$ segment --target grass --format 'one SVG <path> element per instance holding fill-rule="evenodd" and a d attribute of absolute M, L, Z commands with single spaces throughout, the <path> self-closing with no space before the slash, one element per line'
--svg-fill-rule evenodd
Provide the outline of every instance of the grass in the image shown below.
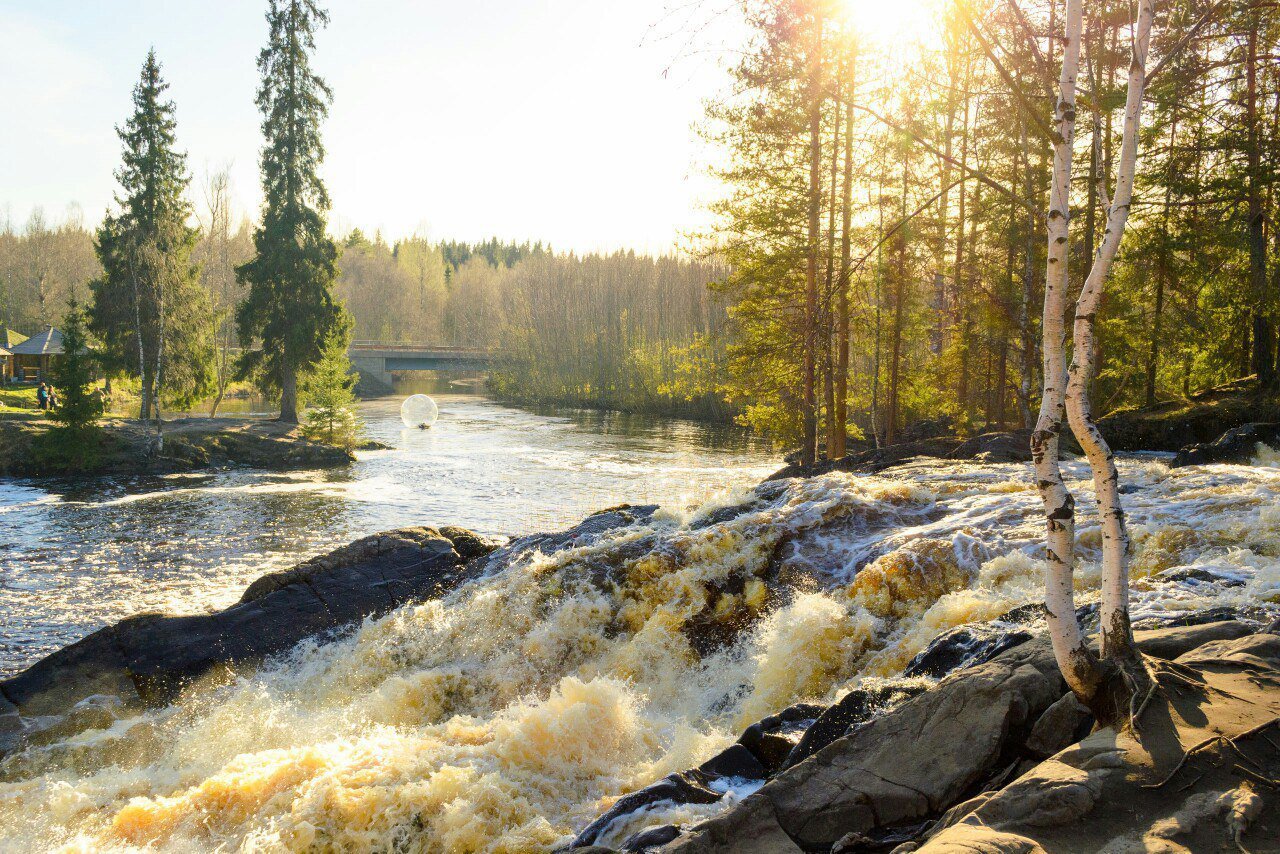
<path fill-rule="evenodd" d="M 38 410 L 35 386 L 5 386 L 0 388 L 0 417 L 33 418 L 41 417 L 42 413 Z"/>

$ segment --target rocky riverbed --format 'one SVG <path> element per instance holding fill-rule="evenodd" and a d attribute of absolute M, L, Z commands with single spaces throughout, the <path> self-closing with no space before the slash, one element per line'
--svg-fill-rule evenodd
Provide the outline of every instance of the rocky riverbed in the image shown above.
<path fill-rule="evenodd" d="M 770 481 L 685 514 L 647 505 L 597 513 L 571 529 L 496 544 L 457 529 L 412 529 L 372 538 L 261 579 L 230 609 L 203 617 L 138 617 L 94 634 L 1 684 L 0 728 L 9 753 L 0 763 L 0 845 L 22 848 L 344 850 L 476 850 L 897 851 L 1189 850 L 1236 844 L 1261 852 L 1276 835 L 1280 642 L 1273 624 L 1280 611 L 1280 475 L 1264 455 L 1252 465 L 1173 466 L 1147 458 L 1121 461 L 1135 543 L 1133 608 L 1145 652 L 1161 660 L 1163 693 L 1132 734 L 1101 729 L 1068 697 L 1045 643 L 1039 609 L 1040 507 L 1023 463 L 914 461 L 872 476 L 839 472 Z M 1090 625 L 1099 532 L 1080 526 L 1082 619 Z M 1088 520 L 1087 467 L 1071 460 L 1064 465 Z"/>

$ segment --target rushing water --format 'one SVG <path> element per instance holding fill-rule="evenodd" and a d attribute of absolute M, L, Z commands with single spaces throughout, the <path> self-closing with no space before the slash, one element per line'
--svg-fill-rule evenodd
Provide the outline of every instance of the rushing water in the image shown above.
<path fill-rule="evenodd" d="M 406 430 L 398 417 L 400 396 L 360 404 L 368 436 L 394 449 L 360 453 L 358 463 L 340 469 L 279 474 L 242 471 L 56 485 L 0 482 L 0 673 L 12 671 L 98 627 L 131 614 L 153 611 L 188 613 L 229 605 L 252 579 L 370 533 L 411 525 L 460 525 L 488 535 L 507 536 L 566 527 L 592 511 L 625 502 L 684 506 L 725 488 L 756 482 L 779 464 L 769 445 L 738 430 L 677 420 L 577 410 L 534 413 L 497 404 L 479 395 L 436 393 L 441 419 L 431 431 Z M 245 401 L 229 401 L 232 412 L 250 408 Z"/>
<path fill-rule="evenodd" d="M 674 509 L 551 554 L 528 553 L 506 562 L 493 558 L 488 574 L 436 601 L 405 606 L 334 641 L 310 642 L 262 667 L 192 688 L 173 707 L 132 713 L 108 726 L 24 750 L 0 761 L 0 851 L 344 851 L 523 852 L 555 849 L 621 796 L 721 751 L 753 720 L 797 701 L 831 702 L 862 681 L 892 679 L 939 632 L 963 623 L 993 620 L 1041 597 L 1042 513 L 1028 466 L 932 462 L 906 465 L 879 477 L 833 474 L 718 498 L 696 511 Z M 1256 465 L 1170 468 L 1159 459 L 1125 459 L 1120 466 L 1135 548 L 1132 566 L 1133 610 L 1139 621 L 1228 606 L 1261 621 L 1280 613 L 1280 470 L 1265 452 Z M 1080 507 L 1078 601 L 1096 601 L 1100 537 L 1087 467 L 1077 460 L 1063 465 Z M 694 822 L 724 808 L 725 802 L 705 805 L 656 804 L 609 831 L 601 841 L 613 845 L 645 825 Z M 694 492 L 730 476 L 708 474 L 714 454 L 736 455 L 746 468 L 764 461 L 741 449 L 698 452 L 698 465 L 666 462 Z M 316 513 L 337 516 L 408 498 L 391 487 L 409 480 L 376 481 L 366 505 L 339 485 L 325 485 L 355 509 L 334 500 Z M 501 496 L 502 474 L 458 479 L 457 489 Z M 557 502 L 587 477 L 572 470 L 536 494 Z M 555 421 L 548 443 L 512 439 L 514 445 L 563 450 L 571 425 Z M 628 482 L 615 462 L 607 470 L 637 491 L 656 488 L 652 475 Z M 442 480 L 434 462 L 420 466 L 418 479 Z M 516 414 L 526 426 L 514 432 L 526 437 L 542 417 Z M 593 429 L 591 441 L 613 447 Z"/>

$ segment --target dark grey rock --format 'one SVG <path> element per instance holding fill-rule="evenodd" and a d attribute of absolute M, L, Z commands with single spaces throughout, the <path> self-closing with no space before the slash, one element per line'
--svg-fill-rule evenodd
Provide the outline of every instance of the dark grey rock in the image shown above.
<path fill-rule="evenodd" d="M 1215 463 L 1247 463 L 1255 456 L 1258 443 L 1275 447 L 1280 445 L 1280 423 L 1254 423 L 1244 424 L 1226 431 L 1212 442 L 1192 445 L 1183 448 L 1179 451 L 1170 465 L 1174 467 Z"/>
<path fill-rule="evenodd" d="M 616 821 L 651 804 L 663 801 L 669 801 L 675 804 L 705 804 L 717 802 L 723 794 L 708 788 L 710 778 L 695 771 L 671 774 L 655 783 L 621 798 L 613 806 L 584 829 L 570 845 L 570 849 L 581 849 L 595 844 Z"/>
<path fill-rule="evenodd" d="M 736 743 L 701 765 L 698 770 L 712 778 L 738 778 L 750 780 L 765 779 L 766 769 L 752 752 L 742 745 Z"/>
<path fill-rule="evenodd" d="M 851 691 L 823 712 L 807 729 L 786 758 L 781 767 L 786 768 L 797 764 L 848 733 L 851 728 L 867 721 L 876 714 L 887 710 L 923 691 L 924 687 L 891 685 L 874 688 L 858 688 Z"/>
<path fill-rule="evenodd" d="M 768 716 L 749 726 L 737 741 L 755 756 L 769 776 L 782 768 L 807 728 L 823 714 L 825 707 L 813 704 L 801 703 L 789 707 L 776 714 Z"/>
<path fill-rule="evenodd" d="M 635 834 L 623 842 L 622 850 L 630 852 L 638 852 L 664 845 L 674 840 L 680 835 L 681 831 L 677 826 L 668 824 L 648 829 Z"/>
<path fill-rule="evenodd" d="M 925 676 L 940 678 L 958 669 L 987 662 L 1002 652 L 1031 639 L 1034 635 L 1031 631 L 1016 624 L 1006 624 L 997 622 L 958 626 L 939 635 L 911 661 L 904 671 L 905 676 Z"/>
<path fill-rule="evenodd" d="M 102 629 L 40 661 L 0 685 L 0 691 L 25 717 L 65 715 L 78 703 L 94 695 L 117 698 L 126 706 L 163 704 L 172 701 L 184 685 L 219 668 L 252 664 L 289 649 L 305 638 L 338 629 L 411 600 L 439 596 L 470 578 L 451 542 L 428 527 L 378 534 L 252 583 L 238 604 L 214 614 L 171 617 L 155 614 L 134 616 Z"/>

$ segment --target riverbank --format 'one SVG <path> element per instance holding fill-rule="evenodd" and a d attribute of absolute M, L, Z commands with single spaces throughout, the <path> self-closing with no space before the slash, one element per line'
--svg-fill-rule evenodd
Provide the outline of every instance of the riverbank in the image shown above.
<path fill-rule="evenodd" d="M 48 419 L 25 413 L 18 417 L 0 417 L 0 476 L 21 477 L 105 476 L 177 473 L 243 467 L 282 471 L 342 466 L 356 459 L 350 450 L 314 443 L 302 437 L 297 426 L 263 419 L 243 418 L 181 418 L 163 422 L 163 452 L 151 453 L 154 436 L 150 426 L 131 419 L 103 418 L 95 461 L 88 469 L 60 470 L 43 463 L 37 450 L 40 439 L 56 426 Z"/>

